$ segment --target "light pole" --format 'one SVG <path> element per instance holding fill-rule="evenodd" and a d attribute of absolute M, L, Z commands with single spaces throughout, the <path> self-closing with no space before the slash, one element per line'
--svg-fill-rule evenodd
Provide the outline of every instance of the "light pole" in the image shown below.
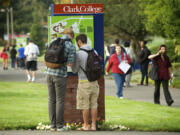
<path fill-rule="evenodd" d="M 11 39 L 11 45 L 15 44 L 14 43 L 14 32 L 13 19 L 13 8 L 11 6 L 10 10 L 11 22 L 11 36 L 12 34 Z"/>
<path fill-rule="evenodd" d="M 9 9 L 7 7 L 6 11 L 7 9 L 6 15 L 7 27 L 7 32 L 8 42 L 8 46 L 10 42 L 9 41 Z"/>

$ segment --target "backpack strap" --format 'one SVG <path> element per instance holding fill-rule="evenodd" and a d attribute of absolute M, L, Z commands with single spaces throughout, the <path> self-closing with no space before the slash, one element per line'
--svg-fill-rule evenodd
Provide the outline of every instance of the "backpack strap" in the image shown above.
<path fill-rule="evenodd" d="M 84 51 L 88 53 L 95 50 L 92 48 L 91 50 L 87 50 L 82 48 L 78 49 Z"/>

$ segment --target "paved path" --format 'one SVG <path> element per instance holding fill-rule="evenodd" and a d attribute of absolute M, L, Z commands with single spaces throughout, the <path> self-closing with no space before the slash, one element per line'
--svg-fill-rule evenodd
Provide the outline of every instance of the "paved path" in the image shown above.
<path fill-rule="evenodd" d="M 132 84 L 132 87 L 126 88 L 125 86 L 124 91 L 124 97 L 132 100 L 148 102 L 154 103 L 153 102 L 154 86 L 150 85 L 151 86 L 137 86 L 136 84 Z M 112 96 L 116 96 L 116 88 L 115 83 L 112 77 L 104 77 L 106 78 L 105 83 L 105 95 Z M 174 103 L 171 105 L 174 107 L 180 107 L 180 89 L 172 88 L 170 88 L 170 91 L 172 96 L 174 100 Z M 165 101 L 164 92 L 163 94 L 163 90 L 161 87 L 161 98 L 160 96 L 161 105 L 167 105 Z M 110 78 L 112 79 L 109 79 Z"/>

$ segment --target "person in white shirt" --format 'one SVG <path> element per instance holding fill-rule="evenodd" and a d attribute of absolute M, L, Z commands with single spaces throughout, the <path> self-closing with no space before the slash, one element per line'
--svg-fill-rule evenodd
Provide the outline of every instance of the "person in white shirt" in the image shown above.
<path fill-rule="evenodd" d="M 127 73 L 126 72 L 125 82 L 127 87 L 128 87 L 132 86 L 130 84 L 132 73 L 132 69 L 135 63 L 135 56 L 133 51 L 131 47 L 130 46 L 130 42 L 126 42 L 124 43 L 125 49 L 127 54 L 131 60 L 131 64 L 130 62 L 131 67 Z"/>
<path fill-rule="evenodd" d="M 35 81 L 37 66 L 37 58 L 39 54 L 39 50 L 37 45 L 32 42 L 31 41 L 30 39 L 29 42 L 25 49 L 24 55 L 26 56 L 26 68 L 27 80 L 28 82 L 32 81 L 33 82 Z M 32 79 L 31 81 L 30 69 L 32 72 Z"/>
<path fill-rule="evenodd" d="M 110 49 L 108 45 L 107 47 L 107 44 L 104 40 L 104 48 L 106 56 L 105 61 L 105 67 L 106 65 L 106 64 L 108 61 L 110 57 L 110 52 L 109 51 Z"/>

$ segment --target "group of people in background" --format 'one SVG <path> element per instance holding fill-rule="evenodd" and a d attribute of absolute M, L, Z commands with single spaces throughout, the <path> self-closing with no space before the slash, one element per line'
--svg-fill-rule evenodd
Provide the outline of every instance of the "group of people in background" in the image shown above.
<path fill-rule="evenodd" d="M 15 69 L 17 64 L 17 68 L 26 69 L 27 80 L 28 82 L 32 81 L 33 82 L 35 81 L 37 66 L 37 58 L 39 54 L 39 51 L 38 46 L 31 42 L 31 40 L 30 39 L 28 45 L 24 48 L 22 44 L 18 47 L 17 51 L 16 48 L 16 47 L 14 44 L 11 48 L 7 45 L 5 45 L 0 53 L 0 57 L 1 57 L 3 61 L 2 62 L 3 70 L 8 70 L 8 60 L 10 54 L 11 64 L 11 68 Z M 32 72 L 32 77 L 31 79 L 30 73 L 30 69 Z"/>
<path fill-rule="evenodd" d="M 169 106 L 171 106 L 174 101 L 173 100 L 169 91 L 169 85 L 168 81 L 172 78 L 172 73 L 171 68 L 172 66 L 169 58 L 166 53 L 166 47 L 165 45 L 161 45 L 158 50 L 159 51 L 155 54 L 151 54 L 150 50 L 146 47 L 146 41 L 140 41 L 139 44 L 139 48 L 136 54 L 134 54 L 134 52 L 130 46 L 130 42 L 126 42 L 124 43 L 124 47 L 121 45 L 119 45 L 119 40 L 115 39 L 114 43 L 108 46 L 106 42 L 104 42 L 105 48 L 105 52 L 106 56 L 105 58 L 106 76 L 112 67 L 112 74 L 114 78 L 116 84 L 117 90 L 116 94 L 118 98 L 123 99 L 123 88 L 124 86 L 131 87 L 130 82 L 133 70 L 133 66 L 137 63 L 139 64 L 141 75 L 141 79 L 139 84 L 138 85 L 140 86 L 145 85 L 143 86 L 148 86 L 149 85 L 148 76 L 148 67 L 151 60 L 153 64 L 157 65 L 158 69 L 157 71 L 158 79 L 153 82 L 155 82 L 154 101 L 155 104 L 160 104 L 160 85 L 162 82 L 165 97 L 166 101 Z M 128 72 L 124 73 L 119 67 L 120 63 L 123 62 L 123 61 L 127 63 L 131 66 Z"/>
<path fill-rule="evenodd" d="M 0 53 L 0 57 L 2 58 L 3 70 L 8 70 L 8 60 L 10 55 L 11 63 L 11 68 L 17 68 L 15 67 L 25 69 L 25 58 L 24 51 L 25 49 L 22 44 L 17 48 L 19 49 L 16 49 L 16 45 L 12 45 L 11 50 L 9 46 L 10 45 L 5 45 L 2 49 Z"/>

